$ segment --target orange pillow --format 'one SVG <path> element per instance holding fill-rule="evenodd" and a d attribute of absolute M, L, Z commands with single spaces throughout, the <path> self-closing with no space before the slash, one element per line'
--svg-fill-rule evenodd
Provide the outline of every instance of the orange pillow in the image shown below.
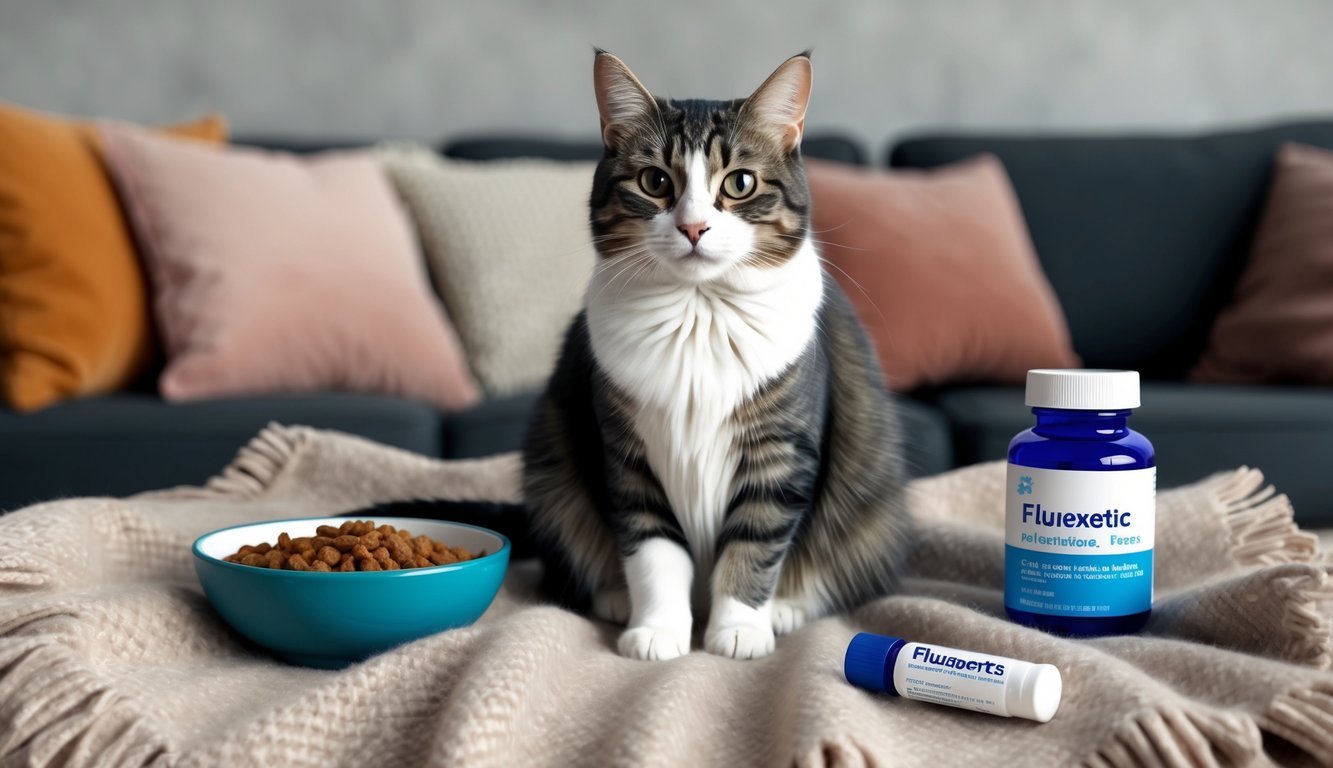
<path fill-rule="evenodd" d="M 113 188 L 101 161 L 96 129 L 93 125 L 0 103 L 0 392 L 11 407 L 24 411 L 36 410 L 61 399 L 116 390 L 136 379 L 153 357 L 154 345 L 145 280 Z M 172 133 L 214 142 L 226 140 L 225 121 L 213 114 L 195 122 L 167 129 Z"/>
<path fill-rule="evenodd" d="M 1207 347 L 1189 376 L 1193 381 L 1240 384 L 1286 384 L 1333 385 L 1333 151 L 1288 142 L 1277 152 L 1274 175 L 1245 269 L 1238 282 L 1232 302 L 1220 312 L 1211 330 Z"/>
<path fill-rule="evenodd" d="M 1037 260 L 1017 199 L 1001 163 L 993 156 L 985 155 L 939 169 L 878 171 L 825 162 L 806 161 L 813 206 L 812 230 L 831 271 L 848 295 L 874 343 L 890 387 L 903 392 L 922 386 L 966 381 L 1016 383 L 1024 381 L 1028 369 L 1078 367 L 1065 318 L 1056 297 Z"/>

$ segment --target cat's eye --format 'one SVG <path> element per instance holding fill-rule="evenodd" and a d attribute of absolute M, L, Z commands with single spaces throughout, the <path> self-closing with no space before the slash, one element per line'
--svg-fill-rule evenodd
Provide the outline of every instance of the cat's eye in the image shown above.
<path fill-rule="evenodd" d="M 744 199 L 753 194 L 757 185 L 754 174 L 745 170 L 738 170 L 726 175 L 722 185 L 722 191 L 728 197 L 738 200 Z"/>
<path fill-rule="evenodd" d="M 663 169 L 656 167 L 649 167 L 642 170 L 638 179 L 641 188 L 648 196 L 656 198 L 667 198 L 672 192 L 672 182 L 670 177 Z"/>

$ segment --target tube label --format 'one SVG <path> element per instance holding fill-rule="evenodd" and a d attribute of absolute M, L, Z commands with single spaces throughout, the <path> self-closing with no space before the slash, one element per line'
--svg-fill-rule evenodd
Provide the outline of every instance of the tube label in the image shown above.
<path fill-rule="evenodd" d="M 901 697 L 1003 716 L 1010 716 L 1006 702 L 1006 684 L 1016 665 L 1021 664 L 1017 660 L 910 641 L 900 650 L 893 674 L 894 688 Z"/>
<path fill-rule="evenodd" d="M 1064 616 L 1109 617 L 1139 613 L 1152 608 L 1156 468 L 1118 471 L 1083 471 L 1046 469 L 1009 464 L 1006 500 L 1005 598 L 1007 607 L 1033 613 Z"/>

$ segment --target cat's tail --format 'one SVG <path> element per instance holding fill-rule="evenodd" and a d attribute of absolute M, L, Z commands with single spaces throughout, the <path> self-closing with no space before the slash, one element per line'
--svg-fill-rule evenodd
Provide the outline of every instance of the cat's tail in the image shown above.
<path fill-rule="evenodd" d="M 341 516 L 373 520 L 378 517 L 403 517 L 462 523 L 487 528 L 498 532 L 511 539 L 511 559 L 534 557 L 536 553 L 528 530 L 525 508 L 520 504 L 499 502 L 428 499 L 407 500 L 382 502 L 356 510 L 340 513 Z"/>

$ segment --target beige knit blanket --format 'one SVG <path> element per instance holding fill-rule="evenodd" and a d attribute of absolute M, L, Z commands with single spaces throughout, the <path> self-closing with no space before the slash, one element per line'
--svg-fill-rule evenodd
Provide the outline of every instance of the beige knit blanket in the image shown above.
<path fill-rule="evenodd" d="M 910 494 L 924 529 L 906 591 L 779 638 L 775 656 L 738 662 L 700 652 L 667 663 L 632 661 L 615 654 L 617 628 L 535 601 L 535 568 L 518 562 L 491 610 L 473 627 L 440 633 L 339 672 L 287 667 L 239 639 L 214 615 L 195 579 L 188 545 L 203 531 L 247 521 L 338 513 L 380 500 L 430 496 L 516 500 L 520 465 L 514 454 L 474 462 L 439 462 L 340 434 L 271 426 L 207 487 L 177 489 L 125 499 L 74 499 L 43 504 L 0 517 L 0 765 L 399 766 L 744 765 L 1029 766 L 1333 764 L 1333 687 L 1329 567 L 1312 537 L 1293 526 L 1289 504 L 1252 469 L 1238 469 L 1158 496 L 1157 605 L 1145 635 L 1084 641 L 1062 639 L 1010 624 L 1002 612 L 1002 466 L 982 465 L 914 483 Z M 840 666 L 845 643 L 859 629 L 1059 665 L 1065 681 L 1064 704 L 1048 724 L 989 716 L 862 692 L 842 682 Z M 383 606 L 347 605 L 349 611 L 375 611 Z"/>

